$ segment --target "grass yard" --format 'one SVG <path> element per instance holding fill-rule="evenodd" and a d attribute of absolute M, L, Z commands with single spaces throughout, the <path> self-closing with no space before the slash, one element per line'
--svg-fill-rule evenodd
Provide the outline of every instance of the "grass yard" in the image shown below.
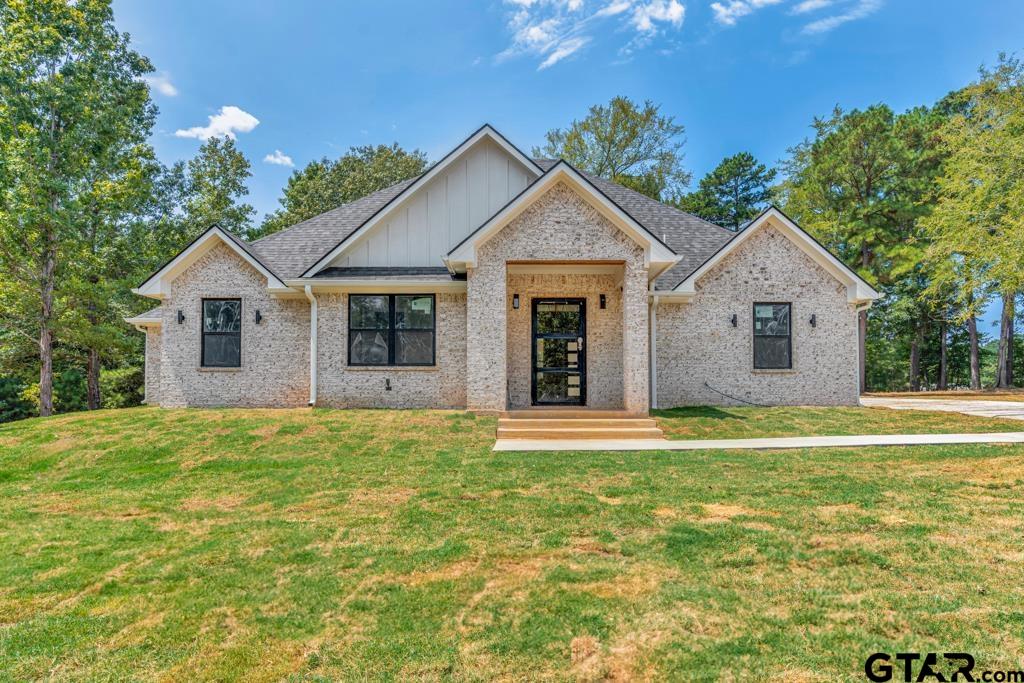
<path fill-rule="evenodd" d="M 1021 668 L 1024 645 L 1024 447 L 997 445 L 800 451 L 665 453 L 490 453 L 496 420 L 452 412 L 184 410 L 144 408 L 23 421 L 0 429 L 0 679 L 178 680 L 653 679 L 863 680 L 864 658 L 874 651 L 970 652 L 984 669 Z M 725 409 L 664 412 L 662 422 L 674 437 L 886 430 L 1020 429 L 1022 424 L 869 409 L 828 411 Z"/>

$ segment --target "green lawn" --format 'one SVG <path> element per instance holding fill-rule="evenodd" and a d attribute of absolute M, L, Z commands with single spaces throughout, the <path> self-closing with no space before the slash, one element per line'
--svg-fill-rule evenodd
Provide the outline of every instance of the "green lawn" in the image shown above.
<path fill-rule="evenodd" d="M 495 420 L 447 412 L 182 410 L 134 409 L 26 421 L 0 428 L 0 679 L 328 680 L 689 678 L 694 679 L 863 680 L 863 660 L 872 651 L 969 651 L 985 668 L 1020 668 L 1024 641 L 1024 447 L 998 445 L 801 451 L 650 453 L 490 453 Z M 768 411 L 721 409 L 721 414 L 688 410 L 662 420 L 673 434 L 732 436 L 811 429 L 843 433 L 876 423 L 915 430 L 1007 424 L 882 411 Z"/>

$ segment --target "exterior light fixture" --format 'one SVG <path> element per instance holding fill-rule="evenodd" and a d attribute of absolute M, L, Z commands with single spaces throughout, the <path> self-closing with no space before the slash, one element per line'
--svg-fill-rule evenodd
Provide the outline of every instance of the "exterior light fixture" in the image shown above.
<path fill-rule="evenodd" d="M 392 389 L 390 378 L 386 378 L 385 381 L 385 391 L 391 391 Z"/>
<path fill-rule="evenodd" d="M 737 315 L 734 313 L 731 318 L 730 323 L 731 321 L 731 324 L 734 328 L 737 327 L 738 322 L 737 321 Z"/>
<path fill-rule="evenodd" d="M 183 311 L 179 309 L 178 311 L 177 309 L 177 322 L 179 325 L 184 323 L 185 317 Z"/>
<path fill-rule="evenodd" d="M 810 318 L 809 322 L 812 328 L 816 327 L 816 314 L 812 314 Z"/>
<path fill-rule="evenodd" d="M 600 294 L 599 297 L 599 303 L 600 309 L 606 309 L 606 305 L 607 303 L 605 294 Z"/>
<path fill-rule="evenodd" d="M 257 325 L 261 324 L 262 318 L 262 317 L 261 313 L 259 309 L 255 310 L 254 320 L 256 325 Z"/>
<path fill-rule="evenodd" d="M 512 301 L 512 305 L 513 309 L 518 310 L 520 307 L 520 298 L 518 293 L 514 293 Z"/>

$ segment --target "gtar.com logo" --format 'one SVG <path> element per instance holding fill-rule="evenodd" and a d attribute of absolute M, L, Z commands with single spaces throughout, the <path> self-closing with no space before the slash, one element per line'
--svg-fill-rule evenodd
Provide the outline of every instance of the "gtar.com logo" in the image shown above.
<path fill-rule="evenodd" d="M 871 681 L 882 683 L 895 680 L 907 683 L 931 681 L 942 683 L 957 681 L 993 683 L 1024 683 L 1024 671 L 994 671 L 986 670 L 975 672 L 975 659 L 971 654 L 951 652 L 943 654 L 941 664 L 939 653 L 924 653 L 904 652 L 892 654 L 877 652 L 867 658 L 864 668 L 866 677 Z"/>

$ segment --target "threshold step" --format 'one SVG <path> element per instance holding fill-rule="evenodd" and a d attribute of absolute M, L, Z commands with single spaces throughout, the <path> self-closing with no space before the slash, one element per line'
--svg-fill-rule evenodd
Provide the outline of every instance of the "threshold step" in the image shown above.
<path fill-rule="evenodd" d="M 657 422 L 651 418 L 562 418 L 558 419 L 550 418 L 499 418 L 498 424 L 499 428 L 535 428 L 552 429 L 575 428 L 657 428 Z"/>
<path fill-rule="evenodd" d="M 661 429 L 653 428 L 569 428 L 553 429 L 531 428 L 510 428 L 500 427 L 497 431 L 497 438 L 502 439 L 608 439 L 612 440 L 631 439 L 662 439 L 664 435 Z"/>
<path fill-rule="evenodd" d="M 647 415 L 631 413 L 625 410 L 601 410 L 558 408 L 535 408 L 533 409 L 518 409 L 506 411 L 500 414 L 500 418 L 525 419 L 614 419 L 646 418 Z"/>

